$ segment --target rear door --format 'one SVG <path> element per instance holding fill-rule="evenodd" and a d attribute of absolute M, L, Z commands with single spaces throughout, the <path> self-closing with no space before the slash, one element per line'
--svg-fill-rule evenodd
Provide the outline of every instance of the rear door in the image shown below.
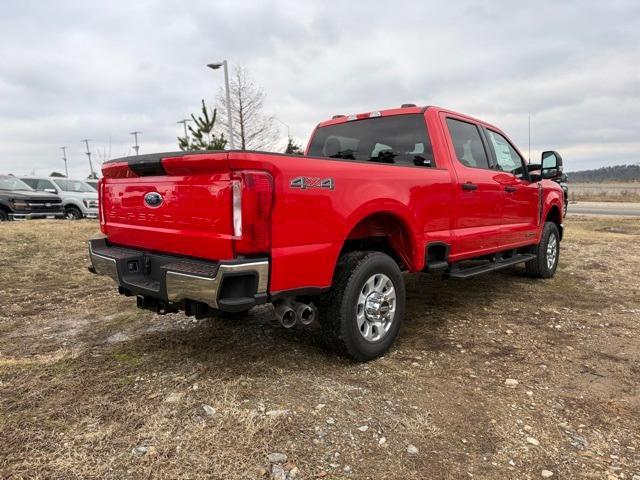
<path fill-rule="evenodd" d="M 531 243 L 531 239 L 536 237 L 539 211 L 539 188 L 538 183 L 531 183 L 525 161 L 512 144 L 504 135 L 490 128 L 484 128 L 491 157 L 492 168 L 496 171 L 495 178 L 502 188 L 503 194 L 503 203 L 502 226 L 499 238 L 500 244 L 506 248 Z"/>
<path fill-rule="evenodd" d="M 448 137 L 450 154 L 455 168 L 458 184 L 456 188 L 456 211 L 454 215 L 454 240 L 451 253 L 469 256 L 480 254 L 486 250 L 495 249 L 498 245 L 498 235 L 500 231 L 503 200 L 502 187 L 495 178 L 495 171 L 490 169 L 490 162 L 485 139 L 481 132 L 480 126 L 468 119 L 443 112 L 442 118 L 449 133 Z"/>

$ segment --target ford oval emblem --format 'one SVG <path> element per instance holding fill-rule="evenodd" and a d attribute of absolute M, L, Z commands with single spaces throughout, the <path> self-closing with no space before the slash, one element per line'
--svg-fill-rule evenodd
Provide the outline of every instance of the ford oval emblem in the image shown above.
<path fill-rule="evenodd" d="M 148 192 L 144 197 L 144 201 L 147 206 L 151 208 L 156 208 L 162 205 L 163 201 L 163 197 L 157 192 Z"/>

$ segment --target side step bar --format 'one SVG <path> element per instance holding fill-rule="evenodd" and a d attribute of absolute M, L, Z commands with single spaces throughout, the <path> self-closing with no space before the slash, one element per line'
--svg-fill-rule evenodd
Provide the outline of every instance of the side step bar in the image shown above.
<path fill-rule="evenodd" d="M 460 268 L 455 265 L 448 271 L 443 273 L 443 278 L 458 279 L 467 279 L 475 276 L 509 267 L 520 263 L 529 261 L 536 258 L 536 256 L 532 254 L 516 254 L 516 255 L 506 258 L 496 260 L 479 266 L 464 268 Z"/>

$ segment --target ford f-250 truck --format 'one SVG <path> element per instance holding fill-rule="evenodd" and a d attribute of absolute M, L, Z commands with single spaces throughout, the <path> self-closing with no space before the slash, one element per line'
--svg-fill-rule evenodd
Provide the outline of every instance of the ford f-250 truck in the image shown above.
<path fill-rule="evenodd" d="M 541 164 L 529 165 L 503 131 L 485 122 L 441 108 L 404 105 L 400 108 L 332 118 L 316 126 L 303 157 L 248 151 L 184 152 L 134 156 L 104 163 L 99 188 L 101 238 L 90 241 L 91 271 L 114 278 L 121 294 L 137 297 L 137 305 L 162 314 L 182 310 L 188 315 L 207 316 L 215 312 L 241 312 L 270 301 L 280 322 L 286 327 L 318 321 L 327 342 L 358 361 L 365 361 L 384 354 L 396 338 L 406 311 L 403 272 L 432 272 L 460 280 L 521 263 L 532 277 L 548 278 L 555 274 L 563 231 L 563 191 L 553 180 L 561 174 L 562 158 L 554 151 L 543 152 Z"/>

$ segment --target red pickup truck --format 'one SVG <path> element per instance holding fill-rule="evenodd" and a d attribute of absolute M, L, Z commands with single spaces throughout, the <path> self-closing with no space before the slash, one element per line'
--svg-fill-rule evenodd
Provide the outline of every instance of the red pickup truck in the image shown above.
<path fill-rule="evenodd" d="M 285 327 L 318 321 L 327 342 L 357 360 L 364 361 L 383 355 L 397 336 L 405 313 L 404 272 L 431 272 L 460 280 L 520 263 L 532 277 L 549 278 L 556 272 L 563 229 L 563 191 L 553 180 L 562 173 L 562 159 L 556 151 L 543 152 L 541 164 L 529 165 L 504 133 L 486 122 L 441 108 L 404 105 L 400 108 L 347 116 L 339 115 L 316 126 L 304 156 L 244 151 L 186 152 L 143 155 L 109 161 L 103 165 L 99 193 L 101 238 L 90 242 L 91 271 L 114 278 L 122 295 L 136 296 L 138 306 L 161 314 L 183 310 L 187 315 L 208 316 L 217 312 L 241 312 L 268 301 L 274 305 L 276 316 Z"/>

